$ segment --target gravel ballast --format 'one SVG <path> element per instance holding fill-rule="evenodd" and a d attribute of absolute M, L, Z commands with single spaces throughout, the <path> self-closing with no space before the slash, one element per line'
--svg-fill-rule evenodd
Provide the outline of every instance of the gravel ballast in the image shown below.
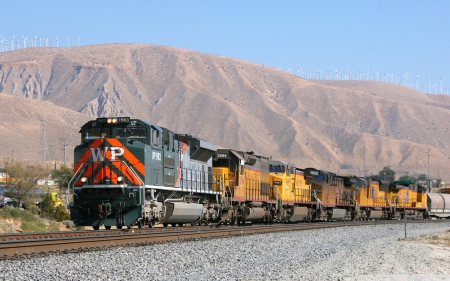
<path fill-rule="evenodd" d="M 134 247 L 116 247 L 106 250 L 80 253 L 52 254 L 47 256 L 0 261 L 0 280 L 194 280 L 357 280 L 450 280 L 450 249 L 436 249 L 414 241 L 404 240 L 404 226 L 400 224 L 393 225 L 379 224 L 374 226 L 347 227 L 245 236 Z M 407 224 L 408 238 L 434 234 L 450 230 L 450 222 L 430 224 Z"/>

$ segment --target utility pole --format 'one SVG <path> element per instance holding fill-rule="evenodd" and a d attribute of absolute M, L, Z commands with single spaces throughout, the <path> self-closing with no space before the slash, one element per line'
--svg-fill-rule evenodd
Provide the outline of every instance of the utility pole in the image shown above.
<path fill-rule="evenodd" d="M 363 152 L 364 158 L 364 178 L 366 178 L 366 149 L 364 146 L 363 150 L 364 148 Z"/>
<path fill-rule="evenodd" d="M 67 159 L 66 154 L 67 156 L 66 152 L 66 148 L 67 146 L 65 138 L 64 141 L 64 164 L 66 167 Z"/>
<path fill-rule="evenodd" d="M 430 171 L 430 150 L 429 148 L 427 152 L 428 156 L 428 189 L 430 193 L 431 191 L 431 186 Z"/>

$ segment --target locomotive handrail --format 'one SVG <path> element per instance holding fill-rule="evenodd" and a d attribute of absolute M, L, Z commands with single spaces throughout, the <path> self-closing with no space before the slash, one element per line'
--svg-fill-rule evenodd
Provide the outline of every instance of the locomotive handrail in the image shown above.
<path fill-rule="evenodd" d="M 139 180 L 141 184 L 138 186 L 144 187 L 145 185 L 145 184 L 137 174 L 132 167 L 128 165 L 125 161 L 121 160 L 122 163 L 125 164 L 125 165 L 132 173 L 134 177 L 138 179 L 138 182 Z"/>
<path fill-rule="evenodd" d="M 74 174 L 70 181 L 68 183 L 68 189 L 70 193 L 70 186 L 74 178 L 78 175 L 77 179 L 74 182 L 72 188 L 72 194 L 74 197 L 74 187 L 75 183 L 79 180 L 80 176 L 82 175 L 84 171 L 88 166 L 82 167 L 85 165 L 85 162 L 83 162 L 78 169 Z M 83 171 L 80 172 L 80 170 L 83 168 Z"/>

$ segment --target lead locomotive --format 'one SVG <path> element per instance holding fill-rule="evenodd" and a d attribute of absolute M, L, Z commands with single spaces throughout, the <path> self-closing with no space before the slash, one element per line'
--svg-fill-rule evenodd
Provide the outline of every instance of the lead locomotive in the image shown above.
<path fill-rule="evenodd" d="M 92 226 L 95 230 L 102 226 L 109 230 L 113 225 L 117 228 L 148 225 L 152 226 L 156 223 L 161 223 L 165 226 L 188 223 L 207 223 L 220 220 L 220 209 L 221 193 L 218 185 L 213 184 L 212 167 L 212 156 L 216 150 L 215 145 L 189 135 L 182 135 L 144 121 L 126 117 L 98 118 L 83 125 L 81 129 L 81 143 L 74 150 L 75 174 L 68 186 L 73 189 L 73 203 L 71 207 L 71 218 L 77 226 Z"/>

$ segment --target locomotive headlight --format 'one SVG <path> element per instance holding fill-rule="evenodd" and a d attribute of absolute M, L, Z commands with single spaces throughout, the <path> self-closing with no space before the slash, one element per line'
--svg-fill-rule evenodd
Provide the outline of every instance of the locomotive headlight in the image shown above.
<path fill-rule="evenodd" d="M 122 176 L 118 176 L 117 180 L 118 182 L 122 182 L 123 181 L 123 177 Z"/>
<path fill-rule="evenodd" d="M 108 118 L 107 121 L 108 124 L 117 124 L 118 123 L 118 119 L 116 118 Z"/>
<path fill-rule="evenodd" d="M 82 183 L 86 183 L 87 181 L 87 177 L 82 177 L 81 180 Z"/>

